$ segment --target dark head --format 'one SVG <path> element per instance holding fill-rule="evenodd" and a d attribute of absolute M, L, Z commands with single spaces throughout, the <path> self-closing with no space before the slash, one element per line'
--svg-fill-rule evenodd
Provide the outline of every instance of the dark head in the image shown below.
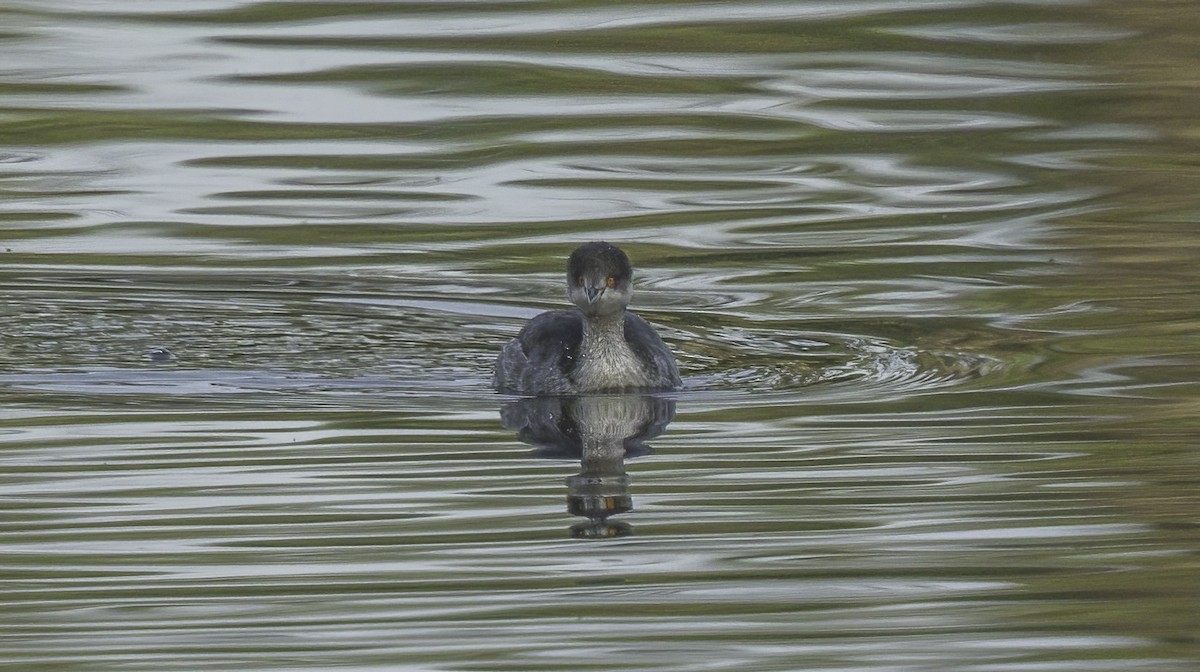
<path fill-rule="evenodd" d="M 591 242 L 578 247 L 570 256 L 567 268 L 568 298 L 588 316 L 603 316 L 620 315 L 629 303 L 632 293 L 632 269 L 627 256 L 618 248 L 606 242 Z"/>

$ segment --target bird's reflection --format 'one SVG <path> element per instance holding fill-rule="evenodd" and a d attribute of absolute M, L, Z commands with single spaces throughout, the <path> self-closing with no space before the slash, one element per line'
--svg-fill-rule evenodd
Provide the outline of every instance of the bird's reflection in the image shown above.
<path fill-rule="evenodd" d="M 578 538 L 605 538 L 632 534 L 632 528 L 628 523 L 610 520 L 610 516 L 632 510 L 629 475 L 625 472 L 624 459 L 650 453 L 652 449 L 644 442 L 661 434 L 675 416 L 675 401 L 651 395 L 597 395 L 570 397 L 542 397 L 522 399 L 505 405 L 501 410 L 502 423 L 507 429 L 517 430 L 517 439 L 535 446 L 534 456 L 549 459 L 579 459 L 582 470 L 568 479 L 567 509 L 569 513 L 588 519 L 570 527 L 572 536 Z"/>

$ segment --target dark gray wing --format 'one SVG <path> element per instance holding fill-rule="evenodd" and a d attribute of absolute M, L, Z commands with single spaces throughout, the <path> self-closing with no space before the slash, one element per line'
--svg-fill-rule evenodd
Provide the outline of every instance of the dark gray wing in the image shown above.
<path fill-rule="evenodd" d="M 624 324 L 624 333 L 626 340 L 634 352 L 647 368 L 652 380 L 657 381 L 662 388 L 674 389 L 680 387 L 681 381 L 675 359 L 670 350 L 652 326 L 632 312 L 626 312 Z"/>
<path fill-rule="evenodd" d="M 582 315 L 576 311 L 553 311 L 540 314 L 531 319 L 517 336 L 505 345 L 497 360 L 492 386 L 501 391 L 535 394 L 563 394 L 575 391 L 575 385 L 569 376 L 576 364 L 579 347 L 582 340 Z"/>

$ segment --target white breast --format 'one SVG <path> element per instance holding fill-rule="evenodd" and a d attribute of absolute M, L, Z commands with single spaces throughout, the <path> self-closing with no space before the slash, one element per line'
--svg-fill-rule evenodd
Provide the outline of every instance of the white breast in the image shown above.
<path fill-rule="evenodd" d="M 628 387 L 647 387 L 650 382 L 642 364 L 623 338 L 594 339 L 581 348 L 583 356 L 574 377 L 581 390 L 618 389 Z"/>

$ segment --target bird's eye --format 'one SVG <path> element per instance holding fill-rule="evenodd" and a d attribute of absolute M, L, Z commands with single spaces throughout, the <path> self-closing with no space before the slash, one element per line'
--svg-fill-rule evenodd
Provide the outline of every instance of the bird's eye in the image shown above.
<path fill-rule="evenodd" d="M 614 276 L 608 276 L 606 280 L 606 286 L 609 288 L 614 288 L 617 284 L 617 278 Z"/>
<path fill-rule="evenodd" d="M 575 284 L 578 286 L 582 286 L 584 283 L 584 276 L 580 275 L 575 277 Z"/>

